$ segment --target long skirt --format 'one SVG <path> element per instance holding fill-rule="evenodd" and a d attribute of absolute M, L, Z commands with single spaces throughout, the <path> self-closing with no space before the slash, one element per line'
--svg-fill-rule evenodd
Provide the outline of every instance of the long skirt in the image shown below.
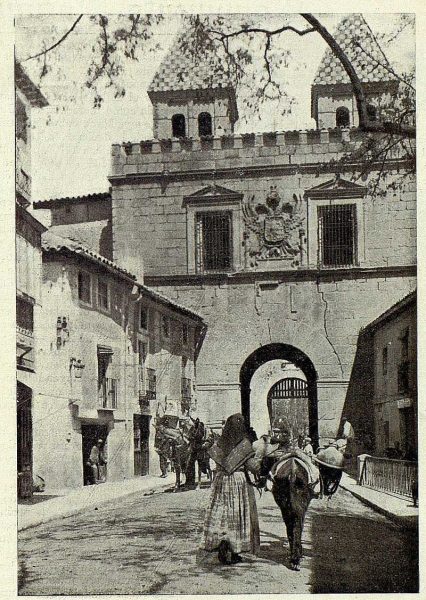
<path fill-rule="evenodd" d="M 222 540 L 228 541 L 234 553 L 249 552 L 257 555 L 260 545 L 260 538 L 258 517 L 254 490 L 247 482 L 245 475 L 241 470 L 229 475 L 219 469 L 212 485 L 209 507 L 206 512 L 204 527 L 204 548 L 208 551 L 216 550 Z"/>

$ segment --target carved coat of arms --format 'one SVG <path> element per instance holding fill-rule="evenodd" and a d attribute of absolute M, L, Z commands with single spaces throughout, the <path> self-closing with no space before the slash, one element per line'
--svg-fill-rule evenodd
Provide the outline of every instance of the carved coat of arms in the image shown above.
<path fill-rule="evenodd" d="M 297 266 L 300 261 L 305 233 L 303 225 L 304 217 L 302 213 L 302 198 L 293 194 L 291 201 L 282 201 L 275 186 L 271 186 L 270 190 L 264 202 L 255 205 L 254 198 L 244 201 L 242 209 L 246 228 L 245 233 L 245 243 L 251 266 L 256 266 L 259 260 L 291 260 L 292 266 Z"/>

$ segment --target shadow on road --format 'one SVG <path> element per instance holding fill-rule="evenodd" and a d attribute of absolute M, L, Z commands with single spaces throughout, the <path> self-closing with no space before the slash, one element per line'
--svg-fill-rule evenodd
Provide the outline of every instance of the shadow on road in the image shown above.
<path fill-rule="evenodd" d="M 388 522 L 369 519 L 367 524 L 365 518 L 323 513 L 311 513 L 311 528 L 314 547 L 311 563 L 311 592 L 316 593 L 361 593 L 408 593 L 418 592 L 419 581 L 418 544 L 418 533 L 414 531 L 401 531 Z"/>

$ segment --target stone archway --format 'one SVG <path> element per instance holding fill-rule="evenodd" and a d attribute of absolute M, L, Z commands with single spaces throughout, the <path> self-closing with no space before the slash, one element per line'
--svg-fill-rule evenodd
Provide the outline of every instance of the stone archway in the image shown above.
<path fill-rule="evenodd" d="M 317 373 L 313 364 L 309 357 L 296 347 L 286 344 L 275 343 L 266 345 L 259 348 L 247 357 L 242 366 L 240 372 L 241 408 L 243 414 L 249 424 L 251 421 L 251 385 L 252 377 L 259 368 L 266 363 L 276 360 L 282 360 L 291 363 L 302 372 L 306 379 L 308 395 L 309 434 L 316 446 L 318 442 L 318 418 L 317 395 Z M 268 409 L 265 401 L 264 409 L 267 413 Z"/>

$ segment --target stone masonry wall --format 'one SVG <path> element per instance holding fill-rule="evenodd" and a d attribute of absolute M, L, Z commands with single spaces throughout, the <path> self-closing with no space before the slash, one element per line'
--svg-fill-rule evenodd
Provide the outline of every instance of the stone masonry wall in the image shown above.
<path fill-rule="evenodd" d="M 241 194 L 255 203 L 264 202 L 271 186 L 275 185 L 283 200 L 291 200 L 293 193 L 304 199 L 301 207 L 302 225 L 307 230 L 308 201 L 314 210 L 315 200 L 305 200 L 304 192 L 331 179 L 335 176 L 324 168 L 324 164 L 354 147 L 357 133 L 346 130 L 319 131 L 278 133 L 270 139 L 265 134 L 250 138 L 255 146 L 245 146 L 241 136 L 232 136 L 233 148 L 226 148 L 228 138 L 215 138 L 210 142 L 212 149 L 201 149 L 203 141 L 191 140 L 193 150 L 187 152 L 181 142 L 173 139 L 168 146 L 157 140 L 124 146 L 114 146 L 112 159 L 113 245 L 114 260 L 127 264 L 129 269 L 141 276 L 155 274 L 169 275 L 186 274 L 188 270 L 187 243 L 187 211 L 183 199 L 214 183 Z M 359 208 L 360 246 L 358 250 L 360 267 L 369 267 L 410 265 L 415 263 L 416 243 L 416 212 L 415 181 L 405 181 L 403 186 L 395 192 L 390 191 L 384 196 L 364 197 Z M 306 240 L 299 267 L 316 267 L 317 257 L 315 235 Z M 242 236 L 239 240 L 240 266 L 244 267 L 246 257 Z M 275 261 L 273 268 L 290 269 L 288 261 Z M 388 175 L 386 185 L 399 178 L 399 174 L 393 172 Z M 259 264 L 258 270 L 270 270 L 272 266 Z M 350 179 L 351 173 L 343 173 L 341 178 Z M 363 186 L 369 182 L 357 181 Z"/>

